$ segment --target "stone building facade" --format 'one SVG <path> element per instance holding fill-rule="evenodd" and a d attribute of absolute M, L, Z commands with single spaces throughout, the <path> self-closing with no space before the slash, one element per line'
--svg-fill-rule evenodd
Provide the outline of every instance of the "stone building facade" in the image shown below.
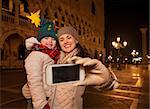
<path fill-rule="evenodd" d="M 83 48 L 88 51 L 88 52 L 91 56 L 92 57 L 99 58 L 99 54 L 101 53 L 105 56 L 104 39 L 104 0 L 0 0 L 0 54 L 0 59 L 1 57 L 0 66 L 3 68 L 22 68 L 24 59 L 27 53 L 26 54 L 27 51 L 24 44 L 25 39 L 31 36 L 35 36 L 37 34 L 34 30 L 34 25 L 30 23 L 30 20 L 26 18 L 26 14 L 27 15 L 31 12 L 35 12 L 40 9 L 41 11 L 40 15 L 42 17 L 57 21 L 57 26 L 59 27 L 67 25 L 71 25 L 76 28 L 79 34 L 80 38 L 80 42 Z"/>

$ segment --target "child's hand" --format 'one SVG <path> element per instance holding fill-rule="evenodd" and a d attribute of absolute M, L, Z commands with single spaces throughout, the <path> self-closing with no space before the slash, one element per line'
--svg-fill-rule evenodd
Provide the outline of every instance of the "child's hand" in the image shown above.
<path fill-rule="evenodd" d="M 25 45 L 27 49 L 27 50 L 31 50 L 32 46 L 35 44 L 40 44 L 40 42 L 38 42 L 38 40 L 34 37 L 32 37 L 25 40 Z"/>

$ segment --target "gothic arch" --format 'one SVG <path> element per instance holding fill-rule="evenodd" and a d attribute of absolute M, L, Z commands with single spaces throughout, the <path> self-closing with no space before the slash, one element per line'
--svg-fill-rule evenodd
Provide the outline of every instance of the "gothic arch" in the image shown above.
<path fill-rule="evenodd" d="M 26 38 L 26 34 L 24 32 L 17 30 L 11 30 L 11 31 L 4 33 L 0 38 L 0 48 L 2 48 L 4 43 L 8 36 L 9 37 L 11 35 L 16 33 L 20 35 L 18 36 L 20 36 L 24 39 L 23 40 Z"/>

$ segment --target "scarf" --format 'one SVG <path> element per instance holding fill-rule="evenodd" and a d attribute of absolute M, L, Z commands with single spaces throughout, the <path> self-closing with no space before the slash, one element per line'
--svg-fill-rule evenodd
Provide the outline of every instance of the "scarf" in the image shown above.
<path fill-rule="evenodd" d="M 39 44 L 35 44 L 34 46 L 33 44 L 32 50 L 39 51 L 43 53 L 48 54 L 51 59 L 53 59 L 55 64 L 56 64 L 60 56 L 60 53 L 58 49 L 57 48 L 57 47 L 52 48 L 54 49 L 49 49 L 49 48 L 43 45 Z"/>
<path fill-rule="evenodd" d="M 62 50 L 61 53 L 61 54 L 59 59 L 57 63 L 59 64 L 63 64 L 67 63 L 67 60 L 72 57 L 77 55 L 78 53 L 78 49 L 76 48 L 68 54 L 66 56 L 65 54 Z"/>

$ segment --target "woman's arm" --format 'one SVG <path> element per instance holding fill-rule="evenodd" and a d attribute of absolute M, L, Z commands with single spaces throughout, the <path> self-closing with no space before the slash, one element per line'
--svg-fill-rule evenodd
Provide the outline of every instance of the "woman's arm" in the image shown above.
<path fill-rule="evenodd" d="M 78 83 L 75 85 L 93 85 L 98 87 L 96 88 L 100 87 L 98 88 L 104 88 L 113 89 L 118 87 L 118 82 L 116 77 L 114 73 L 105 67 L 100 61 L 96 59 L 86 58 L 76 57 L 76 56 L 71 58 L 70 57 L 69 62 L 70 60 L 75 62 L 75 64 L 82 64 L 85 68 L 86 72 L 86 76 L 85 80 Z"/>

